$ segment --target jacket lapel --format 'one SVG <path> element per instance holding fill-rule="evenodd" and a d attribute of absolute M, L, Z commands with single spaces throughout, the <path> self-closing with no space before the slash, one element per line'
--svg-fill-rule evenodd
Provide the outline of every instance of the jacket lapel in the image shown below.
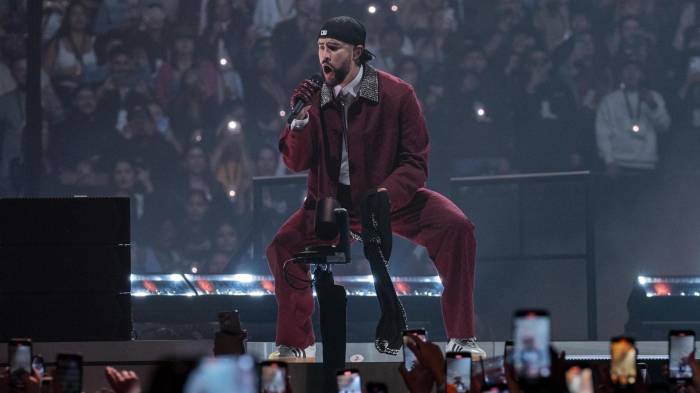
<path fill-rule="evenodd" d="M 360 83 L 358 96 L 363 98 L 373 103 L 379 103 L 379 91 L 377 71 L 372 67 L 366 64 L 364 66 L 364 73 Z M 322 108 L 333 101 L 333 96 L 332 89 L 328 85 L 324 83 L 321 90 L 320 97 L 320 103 Z"/>

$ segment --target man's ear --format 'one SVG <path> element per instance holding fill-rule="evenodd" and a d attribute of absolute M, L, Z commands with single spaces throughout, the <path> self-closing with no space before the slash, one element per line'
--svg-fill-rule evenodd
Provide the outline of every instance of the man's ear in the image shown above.
<path fill-rule="evenodd" d="M 353 60 L 357 63 L 359 63 L 359 61 L 364 49 L 364 46 L 362 45 L 355 45 L 353 49 Z"/>

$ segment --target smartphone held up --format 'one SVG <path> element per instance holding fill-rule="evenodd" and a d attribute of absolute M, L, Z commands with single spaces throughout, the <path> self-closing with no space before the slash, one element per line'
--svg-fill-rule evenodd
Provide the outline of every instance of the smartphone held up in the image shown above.
<path fill-rule="evenodd" d="M 426 343 L 427 339 L 427 333 L 425 329 L 415 329 L 404 331 L 403 336 L 404 346 L 403 344 L 404 365 L 407 371 L 411 371 L 419 363 L 414 353 L 408 348 L 406 344 L 408 340 L 420 340 Z"/>
<path fill-rule="evenodd" d="M 446 355 L 446 383 L 451 386 L 459 393 L 468 392 L 470 388 L 471 376 L 471 363 L 472 361 L 470 353 L 448 352 Z"/>
<path fill-rule="evenodd" d="M 261 380 L 261 391 L 264 393 L 286 393 L 287 371 L 287 363 L 280 361 L 263 361 L 261 364 L 260 376 Z"/>
<path fill-rule="evenodd" d="M 543 310 L 520 310 L 515 312 L 514 319 L 514 331 L 512 360 L 515 371 L 519 378 L 525 382 L 530 383 L 535 382 L 549 377 L 551 373 L 551 362 L 549 349 L 550 343 L 550 318 L 548 312 Z"/>
<path fill-rule="evenodd" d="M 634 385 L 637 380 L 637 350 L 635 346 L 635 339 L 628 337 L 619 336 L 611 339 L 610 348 L 610 355 L 611 359 L 610 368 L 610 376 L 612 383 L 618 386 Z"/>
<path fill-rule="evenodd" d="M 669 332 L 668 343 L 669 347 L 668 364 L 668 375 L 670 380 L 678 382 L 682 381 L 685 382 L 693 378 L 693 372 L 690 365 L 691 357 L 695 350 L 695 333 L 691 330 L 673 330 Z"/>
<path fill-rule="evenodd" d="M 32 373 L 32 341 L 29 339 L 20 338 L 22 339 L 12 339 L 8 344 L 9 378 L 9 392 L 20 392 L 24 387 L 23 378 Z"/>

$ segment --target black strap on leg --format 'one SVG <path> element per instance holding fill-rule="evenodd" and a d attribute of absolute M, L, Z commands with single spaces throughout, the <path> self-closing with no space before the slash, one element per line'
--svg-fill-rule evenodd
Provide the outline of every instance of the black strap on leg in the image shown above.
<path fill-rule="evenodd" d="M 324 384 L 324 391 L 331 392 L 337 391 L 336 372 L 345 368 L 347 329 L 346 311 L 347 307 L 347 296 L 344 286 L 335 285 L 331 269 L 318 266 L 315 272 L 315 287 L 319 304 L 320 318 L 320 324 L 323 346 Z"/>
<path fill-rule="evenodd" d="M 362 238 L 365 256 L 369 261 L 374 280 L 374 284 L 381 311 L 381 316 L 376 329 L 375 338 L 375 347 L 381 353 L 397 355 L 403 343 L 402 334 L 407 327 L 405 311 L 397 295 L 387 268 L 392 246 L 391 239 L 392 234 L 390 216 L 390 202 L 386 192 L 369 192 L 363 199 L 361 207 L 362 227 Z"/>

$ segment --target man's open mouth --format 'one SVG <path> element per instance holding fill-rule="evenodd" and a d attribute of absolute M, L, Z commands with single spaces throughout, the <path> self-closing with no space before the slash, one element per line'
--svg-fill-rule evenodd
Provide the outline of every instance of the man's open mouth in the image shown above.
<path fill-rule="evenodd" d="M 327 65 L 323 65 L 322 68 L 324 73 L 328 74 L 333 72 L 333 68 L 331 66 Z"/>

